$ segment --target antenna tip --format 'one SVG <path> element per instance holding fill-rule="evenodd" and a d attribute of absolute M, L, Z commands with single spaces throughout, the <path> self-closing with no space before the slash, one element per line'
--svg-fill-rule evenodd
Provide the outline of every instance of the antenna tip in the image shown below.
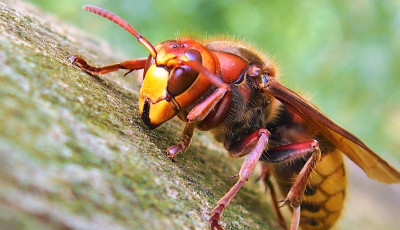
<path fill-rule="evenodd" d="M 82 9 L 88 11 L 88 9 L 94 7 L 91 5 L 84 5 L 83 4 Z"/>

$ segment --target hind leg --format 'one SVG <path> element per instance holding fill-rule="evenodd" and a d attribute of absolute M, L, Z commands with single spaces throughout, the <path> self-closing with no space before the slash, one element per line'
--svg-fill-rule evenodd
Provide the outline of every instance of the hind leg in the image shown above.
<path fill-rule="evenodd" d="M 270 163 L 276 163 L 281 162 L 288 161 L 309 156 L 308 160 L 306 162 L 298 174 L 289 191 L 286 197 L 282 202 L 282 206 L 287 204 L 291 206 L 293 210 L 290 229 L 293 230 L 297 230 L 299 227 L 300 217 L 301 201 L 301 197 L 304 192 L 309 178 L 316 164 L 321 158 L 321 153 L 318 141 L 314 140 L 309 140 L 301 142 L 277 147 L 269 150 L 265 152 L 261 158 L 261 160 Z"/>
<path fill-rule="evenodd" d="M 270 179 L 271 175 L 268 168 L 268 164 L 264 163 L 262 165 L 262 171 L 260 177 L 260 178 L 263 182 L 267 190 L 271 191 L 270 192 L 272 203 L 274 210 L 279 226 L 283 229 L 287 229 L 286 222 L 283 217 L 281 210 L 278 204 L 279 204 L 279 200 L 278 200 L 276 191 L 274 185 L 271 181 Z"/>

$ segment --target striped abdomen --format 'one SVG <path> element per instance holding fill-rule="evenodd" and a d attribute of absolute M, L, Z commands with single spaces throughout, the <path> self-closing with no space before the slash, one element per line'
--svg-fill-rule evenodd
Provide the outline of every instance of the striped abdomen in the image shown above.
<path fill-rule="evenodd" d="M 324 154 L 321 160 L 316 166 L 315 170 L 311 175 L 305 192 L 302 197 L 301 212 L 301 220 L 300 225 L 303 230 L 309 229 L 311 230 L 324 229 L 328 229 L 333 226 L 339 217 L 344 203 L 346 184 L 346 178 L 342 152 L 337 149 L 335 151 Z"/>
<path fill-rule="evenodd" d="M 333 149 L 329 152 L 322 153 L 321 161 L 317 163 L 310 177 L 305 191 L 302 197 L 300 226 L 304 230 L 323 230 L 331 228 L 335 224 L 339 217 L 344 203 L 346 184 L 346 178 L 342 152 L 337 149 Z M 289 167 L 294 166 L 294 165 L 290 163 L 284 166 L 273 166 L 274 175 L 280 187 L 282 192 L 285 197 L 290 188 L 291 184 L 297 174 L 295 169 Z M 285 170 L 293 172 L 291 176 L 287 173 L 279 173 Z M 295 168 L 297 168 L 299 162 L 295 162 Z"/>

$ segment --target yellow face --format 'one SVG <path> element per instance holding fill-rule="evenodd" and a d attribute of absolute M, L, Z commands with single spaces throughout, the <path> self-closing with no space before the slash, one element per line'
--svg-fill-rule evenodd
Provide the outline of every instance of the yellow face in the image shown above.
<path fill-rule="evenodd" d="M 149 67 L 146 73 L 142 86 L 140 90 L 139 103 L 139 112 L 143 119 L 146 124 L 152 128 L 156 127 L 175 116 L 177 112 L 169 102 L 165 100 L 167 96 L 167 85 L 169 76 L 169 72 L 165 69 L 161 67 L 158 67 L 154 64 Z"/>
<path fill-rule="evenodd" d="M 142 86 L 140 90 L 140 97 L 148 99 L 150 103 L 155 104 L 166 98 L 167 94 L 167 87 L 169 75 L 169 72 L 165 69 L 161 67 L 158 67 L 154 64 L 149 67 L 149 68 L 146 73 Z"/>
<path fill-rule="evenodd" d="M 213 56 L 200 44 L 192 40 L 182 39 L 180 40 L 164 42 L 156 48 L 158 55 L 154 58 L 149 58 L 145 70 L 144 80 L 140 91 L 139 104 L 139 112 L 145 124 L 152 128 L 156 127 L 175 116 L 180 111 L 188 106 L 196 100 L 207 90 L 210 85 L 208 78 L 184 65 L 186 61 L 195 61 L 200 63 L 206 68 L 211 71 L 215 70 Z"/>

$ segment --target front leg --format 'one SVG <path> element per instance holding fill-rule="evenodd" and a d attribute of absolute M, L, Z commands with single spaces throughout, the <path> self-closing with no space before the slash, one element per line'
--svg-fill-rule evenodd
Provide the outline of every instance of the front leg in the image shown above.
<path fill-rule="evenodd" d="M 170 64 L 173 65 L 172 62 L 177 62 L 174 65 L 186 65 L 202 74 L 207 77 L 211 84 L 212 84 L 218 88 L 198 104 L 191 110 L 189 112 L 186 118 L 188 121 L 185 127 L 182 135 L 181 140 L 178 144 L 172 146 L 166 150 L 168 158 L 174 158 L 179 152 L 184 152 L 189 145 L 193 135 L 194 130 L 197 124 L 205 119 L 209 115 L 212 110 L 216 108 L 217 104 L 222 101 L 227 97 L 228 97 L 230 101 L 231 93 L 231 86 L 223 82 L 218 76 L 204 68 L 201 64 L 196 61 L 178 62 L 176 60 L 172 60 Z"/>
<path fill-rule="evenodd" d="M 230 154 L 235 157 L 243 156 L 245 152 L 248 153 L 250 147 L 250 152 L 248 156 L 242 165 L 238 175 L 239 179 L 235 185 L 217 202 L 217 207 L 212 210 L 211 215 L 212 215 L 209 221 L 211 222 L 211 229 L 215 229 L 220 230 L 222 229 L 218 222 L 221 217 L 223 211 L 228 205 L 232 199 L 240 189 L 244 183 L 248 180 L 252 173 L 264 150 L 267 145 L 270 134 L 268 130 L 264 129 L 260 129 L 247 137 L 243 140 L 241 142 L 234 150 L 230 151 Z"/>
<path fill-rule="evenodd" d="M 186 124 L 183 133 L 181 137 L 181 141 L 177 144 L 168 148 L 166 151 L 169 158 L 173 158 L 180 152 L 184 152 L 190 144 L 193 134 L 195 127 L 195 123 L 193 122 L 189 122 L 187 123 Z"/>
<path fill-rule="evenodd" d="M 83 70 L 93 75 L 104 74 L 116 71 L 120 69 L 124 69 L 128 70 L 125 74 L 124 76 L 135 70 L 142 69 L 144 68 L 147 60 L 147 58 L 137 59 L 130 60 L 115 64 L 108 65 L 100 67 L 95 67 L 88 64 L 83 58 L 79 56 L 70 55 L 69 54 L 68 59 L 70 59 L 71 63 L 74 64 Z"/>
<path fill-rule="evenodd" d="M 172 65 L 180 65 L 187 66 L 192 69 L 204 75 L 209 81 L 213 85 L 217 87 L 215 91 L 205 99 L 194 107 L 188 114 L 187 119 L 192 122 L 199 122 L 205 119 L 206 117 L 227 94 L 229 92 L 231 92 L 231 86 L 228 84 L 222 81 L 222 79 L 215 74 L 216 73 L 211 72 L 204 67 L 200 62 L 196 61 L 181 61 L 173 60 L 169 63 Z"/>
<path fill-rule="evenodd" d="M 223 98 L 225 96 L 227 96 L 228 88 L 230 89 L 230 85 L 226 85 L 227 88 L 223 88 L 219 88 L 205 99 L 192 109 L 187 116 L 188 121 L 185 126 L 183 133 L 181 137 L 181 141 L 177 144 L 168 148 L 166 151 L 169 158 L 173 158 L 180 152 L 184 152 L 189 145 L 191 141 L 195 127 L 196 127 L 197 123 L 203 121 L 207 116 L 216 106 Z"/>

